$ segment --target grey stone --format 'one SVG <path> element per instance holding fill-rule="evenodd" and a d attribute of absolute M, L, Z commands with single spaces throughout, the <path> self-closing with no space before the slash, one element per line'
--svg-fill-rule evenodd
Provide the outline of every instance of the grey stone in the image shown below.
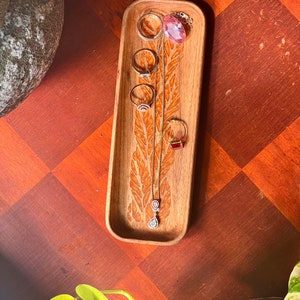
<path fill-rule="evenodd" d="M 10 0 L 9 4 L 0 32 L 0 117 L 8 113 L 26 98 L 39 84 L 45 75 L 51 64 L 58 46 L 63 26 L 64 0 Z"/>
<path fill-rule="evenodd" d="M 0 27 L 2 26 L 5 15 L 6 14 L 9 3 L 9 0 L 0 0 Z"/>

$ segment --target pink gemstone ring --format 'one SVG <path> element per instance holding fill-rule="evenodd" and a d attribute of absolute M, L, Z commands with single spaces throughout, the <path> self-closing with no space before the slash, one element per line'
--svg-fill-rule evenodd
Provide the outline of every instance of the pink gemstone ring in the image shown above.
<path fill-rule="evenodd" d="M 168 15 L 163 18 L 163 31 L 166 37 L 170 39 L 173 43 L 178 44 L 179 44 L 183 43 L 186 39 L 192 28 L 192 24 L 193 20 L 186 14 L 182 12 L 175 12 L 169 15 Z"/>

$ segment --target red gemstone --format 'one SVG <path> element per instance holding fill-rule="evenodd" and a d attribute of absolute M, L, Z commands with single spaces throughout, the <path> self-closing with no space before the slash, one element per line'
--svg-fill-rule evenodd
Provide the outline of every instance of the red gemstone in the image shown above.
<path fill-rule="evenodd" d="M 180 21 L 179 19 L 172 15 L 167 15 L 169 16 L 164 17 L 163 22 L 163 29 L 166 36 L 173 42 L 177 44 L 183 43 L 185 41 L 186 37 L 186 33 L 185 29 L 183 25 Z"/>
<path fill-rule="evenodd" d="M 182 149 L 184 146 L 182 141 L 180 140 L 178 141 L 174 141 L 170 143 L 172 149 L 175 150 Z"/>

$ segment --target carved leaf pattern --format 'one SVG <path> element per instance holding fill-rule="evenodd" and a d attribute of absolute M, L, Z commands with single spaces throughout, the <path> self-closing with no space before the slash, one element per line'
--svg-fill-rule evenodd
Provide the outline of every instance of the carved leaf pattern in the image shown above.
<path fill-rule="evenodd" d="M 147 222 L 154 216 L 151 208 L 152 190 L 154 194 L 154 199 L 160 196 L 161 202 L 159 216 L 161 224 L 168 218 L 172 204 L 172 198 L 170 185 L 167 176 L 170 169 L 174 161 L 174 152 L 163 138 L 161 122 L 178 113 L 180 100 L 179 87 L 178 68 L 183 51 L 183 45 L 175 45 L 168 40 L 163 38 L 157 42 L 152 41 L 148 43 L 148 47 L 156 52 L 159 56 L 159 64 L 155 73 L 154 71 L 149 78 L 139 78 L 139 83 L 145 83 L 153 85 L 156 91 L 155 111 L 156 111 L 155 117 L 153 114 L 153 107 L 145 112 L 141 112 L 135 109 L 134 116 L 134 123 L 135 149 L 132 154 L 129 184 L 131 192 L 131 200 L 128 205 L 127 216 L 129 221 L 142 222 L 147 226 Z M 159 164 L 161 164 L 160 169 L 160 174 L 158 174 Z M 164 70 L 162 64 L 162 59 L 164 59 Z M 164 55 L 161 53 L 164 48 Z"/>

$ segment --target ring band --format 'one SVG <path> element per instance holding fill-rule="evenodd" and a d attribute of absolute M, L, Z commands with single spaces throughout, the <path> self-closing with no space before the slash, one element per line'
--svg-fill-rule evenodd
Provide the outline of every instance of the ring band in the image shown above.
<path fill-rule="evenodd" d="M 153 71 L 157 67 L 158 63 L 158 57 L 155 51 L 152 50 L 147 48 L 142 48 L 134 53 L 132 60 L 132 66 L 134 70 L 138 73 L 140 77 L 144 78 L 148 78 Z"/>
<path fill-rule="evenodd" d="M 181 11 L 179 12 L 175 12 L 171 14 L 175 16 L 184 24 L 188 24 L 190 26 L 190 30 L 191 28 L 193 23 L 193 19 L 187 14 Z"/>
<path fill-rule="evenodd" d="M 139 36 L 143 39 L 148 40 L 154 40 L 160 36 L 162 32 L 162 26 L 163 28 L 162 20 L 159 15 L 158 15 L 154 13 L 146 13 L 140 17 L 137 23 L 137 28 Z"/>
<path fill-rule="evenodd" d="M 135 105 L 139 111 L 144 112 L 150 108 L 153 102 L 155 95 L 155 91 L 153 86 L 148 84 L 138 84 L 131 89 L 130 94 L 130 99 L 133 105 Z"/>
<path fill-rule="evenodd" d="M 187 125 L 184 121 L 176 117 L 172 117 L 166 121 L 166 126 L 164 132 L 165 139 L 170 145 L 173 150 L 182 149 L 187 140 L 187 133 L 188 135 Z M 174 124 L 175 123 L 180 125 L 176 128 L 172 128 L 171 124 L 173 123 Z"/>

